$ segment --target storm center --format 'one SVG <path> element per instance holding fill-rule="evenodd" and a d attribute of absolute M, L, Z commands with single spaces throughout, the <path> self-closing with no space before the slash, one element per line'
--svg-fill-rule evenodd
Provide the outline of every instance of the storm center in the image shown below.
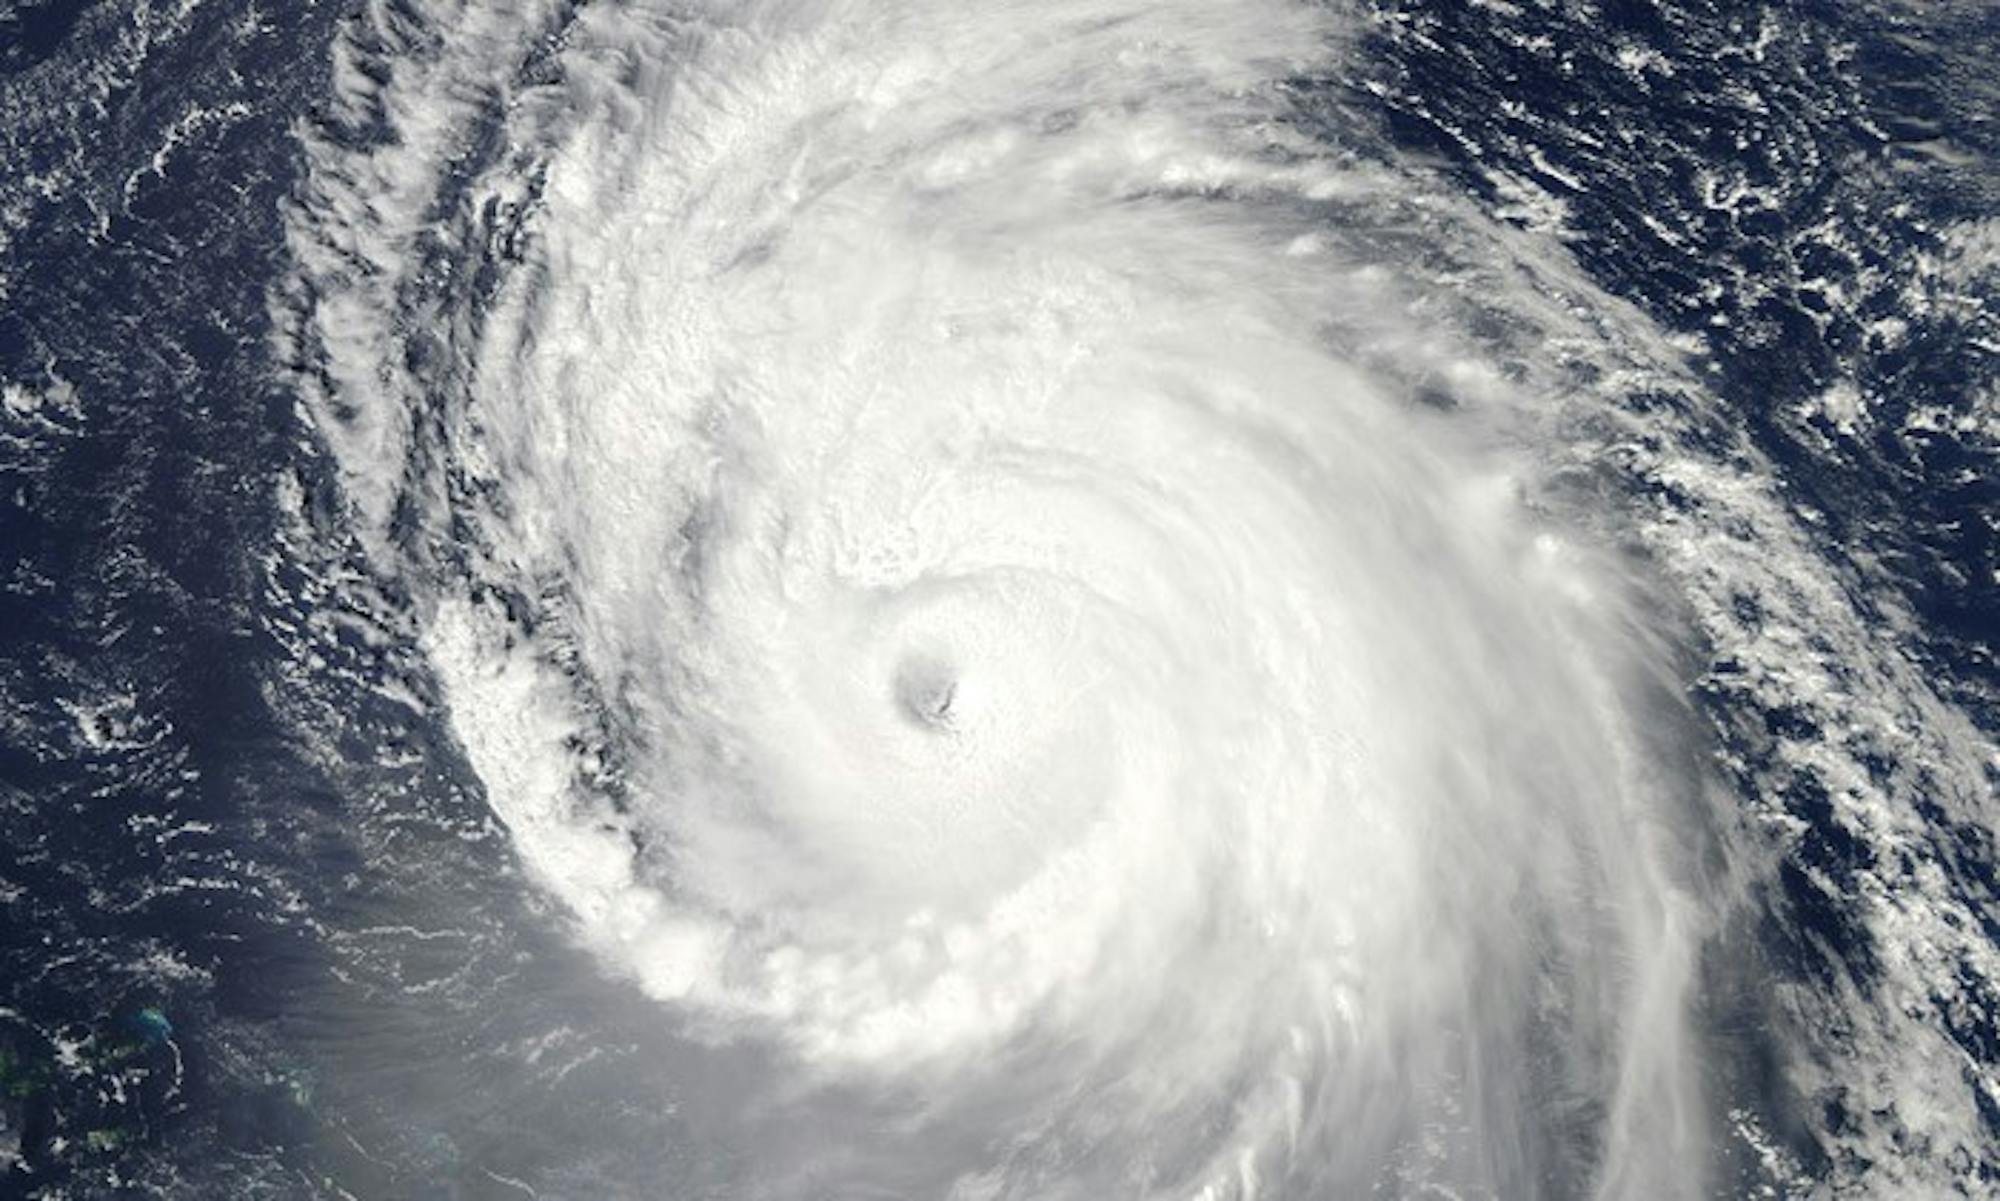
<path fill-rule="evenodd" d="M 904 660 L 898 668 L 894 681 L 894 698 L 907 719 L 924 728 L 946 731 L 952 726 L 953 705 L 958 689 L 958 674 L 951 663 L 929 656 L 914 656 Z"/>

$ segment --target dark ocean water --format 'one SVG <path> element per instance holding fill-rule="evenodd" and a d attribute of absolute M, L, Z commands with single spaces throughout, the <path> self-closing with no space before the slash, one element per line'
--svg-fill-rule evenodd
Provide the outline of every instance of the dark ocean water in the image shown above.
<path fill-rule="evenodd" d="M 730 1169 L 691 1158 L 674 1098 L 696 1084 L 726 1090 L 738 1052 L 672 1050 L 643 1000 L 599 987 L 585 957 L 556 934 L 447 733 L 404 698 L 435 701 L 396 587 L 372 578 L 345 526 L 338 479 L 289 381 L 314 364 L 275 362 L 269 293 L 285 264 L 283 209 L 305 169 L 296 130 L 326 126 L 329 45 L 349 6 L 57 3 L 0 6 L 0 910 L 0 1197 L 610 1197 L 670 1179 L 675 1196 L 700 1196 Z M 1680 337 L 1742 435 L 1782 473 L 1785 492 L 1852 600 L 1985 738 L 2000 733 L 2000 476 L 1995 406 L 2000 395 L 2000 9 L 1979 4 L 1409 3 L 1366 5 L 1357 49 L 1333 74 L 1295 82 L 1301 118 L 1371 122 L 1382 161 L 1427 160 L 1477 205 L 1565 246 L 1591 278 Z M 1886 743 L 1869 768 L 1923 798 L 1921 837 L 1888 844 L 1836 816 L 1827 778 L 1784 749 L 1839 736 L 1831 712 L 1777 702 L 1756 672 L 1718 652 L 1700 672 L 1695 695 L 1745 808 L 1800 823 L 1757 887 L 1759 919 L 1732 935 L 1766 976 L 1711 981 L 1718 994 L 1786 980 L 1810 996 L 1789 1014 L 1836 1077 L 1848 1012 L 1893 985 L 1858 900 L 1876 890 L 1947 899 L 1999 936 L 1991 758 L 1982 796 L 1923 782 L 1926 762 Z M 1871 1155 L 1908 1155 L 1973 1197 L 2000 1188 L 2000 985 L 1971 958 L 1922 986 L 1980 1104 L 1983 1147 L 1941 1148 L 1898 1137 L 1902 1115 L 1850 1101 L 1841 1088 L 1787 1089 L 1755 1030 L 1742 1039 L 1773 1157 L 1728 1186 L 1812 1195 L 1817 1180 L 1870 1196 Z M 498 150 L 465 146 L 467 172 Z"/>

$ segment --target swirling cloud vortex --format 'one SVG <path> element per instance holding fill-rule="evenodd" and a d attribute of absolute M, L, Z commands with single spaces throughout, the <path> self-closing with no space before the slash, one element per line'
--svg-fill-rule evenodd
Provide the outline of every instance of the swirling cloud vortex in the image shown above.
<path fill-rule="evenodd" d="M 1532 459 L 1504 404 L 1449 411 L 1418 401 L 1412 378 L 1459 371 L 1471 393 L 1503 387 L 1416 323 L 1397 280 L 1320 235 L 1368 174 L 1293 121 L 1285 85 L 1332 52 L 1326 13 L 1279 4 L 1095 3 L 999 6 L 788 4 L 585 11 L 562 50 L 562 81 L 518 95 L 504 125 L 520 152 L 482 184 L 497 204 L 536 190 L 523 250 L 458 343 L 463 400 L 442 409 L 438 441 L 469 566 L 430 575 L 424 633 L 462 740 L 523 860 L 605 962 L 659 1000 L 693 1038 L 772 1046 L 796 1085 L 900 1096 L 916 1140 L 972 1131 L 978 1160 L 939 1169 L 934 1191 L 968 1197 L 1345 1195 L 1446 1184 L 1470 1195 L 1671 1195 L 1695 1185 L 1701 1099 L 1683 1047 L 1691 939 L 1648 716 L 1626 582 L 1552 514 L 1521 502 Z M 418 435 L 407 415 L 338 447 L 350 465 Z"/>

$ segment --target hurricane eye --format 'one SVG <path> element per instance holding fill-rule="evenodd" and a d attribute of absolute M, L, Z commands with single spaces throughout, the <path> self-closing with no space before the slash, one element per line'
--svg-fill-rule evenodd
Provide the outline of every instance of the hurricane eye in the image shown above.
<path fill-rule="evenodd" d="M 954 703 L 958 689 L 957 673 L 951 665 L 939 659 L 921 656 L 905 660 L 898 669 L 892 689 L 896 703 L 906 718 L 918 726 L 931 729 L 945 729 L 952 725 Z"/>

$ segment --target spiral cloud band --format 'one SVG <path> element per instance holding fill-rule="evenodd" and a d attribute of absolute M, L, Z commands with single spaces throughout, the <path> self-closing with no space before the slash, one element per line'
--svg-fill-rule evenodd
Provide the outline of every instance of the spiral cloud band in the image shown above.
<path fill-rule="evenodd" d="M 1296 4 L 632 4 L 558 14 L 468 7 L 434 15 L 449 44 L 410 47 L 385 70 L 337 63 L 347 121 L 396 127 L 391 146 L 309 139 L 318 188 L 293 220 L 318 360 L 316 414 L 378 563 L 410 588 L 454 728 L 521 862 L 611 974 L 643 989 L 691 1042 L 767 1048 L 761 1103 L 810 1114 L 841 1099 L 883 1116 L 850 1146 L 769 1156 L 753 1187 L 778 1196 L 1704 1196 L 1715 1109 L 1691 1005 L 1698 950 L 1717 918 L 1703 902 L 1702 780 L 1683 744 L 1672 644 L 1646 636 L 1663 568 L 1640 568 L 1585 503 L 1564 438 L 1658 447 L 1480 339 L 1433 287 L 1509 236 L 1426 200 L 1300 110 L 1293 86 L 1342 54 L 1338 13 Z M 1557 359 L 1624 362 L 1579 292 L 1500 298 Z M 510 92 L 485 97 L 465 83 L 526 60 Z"/>

